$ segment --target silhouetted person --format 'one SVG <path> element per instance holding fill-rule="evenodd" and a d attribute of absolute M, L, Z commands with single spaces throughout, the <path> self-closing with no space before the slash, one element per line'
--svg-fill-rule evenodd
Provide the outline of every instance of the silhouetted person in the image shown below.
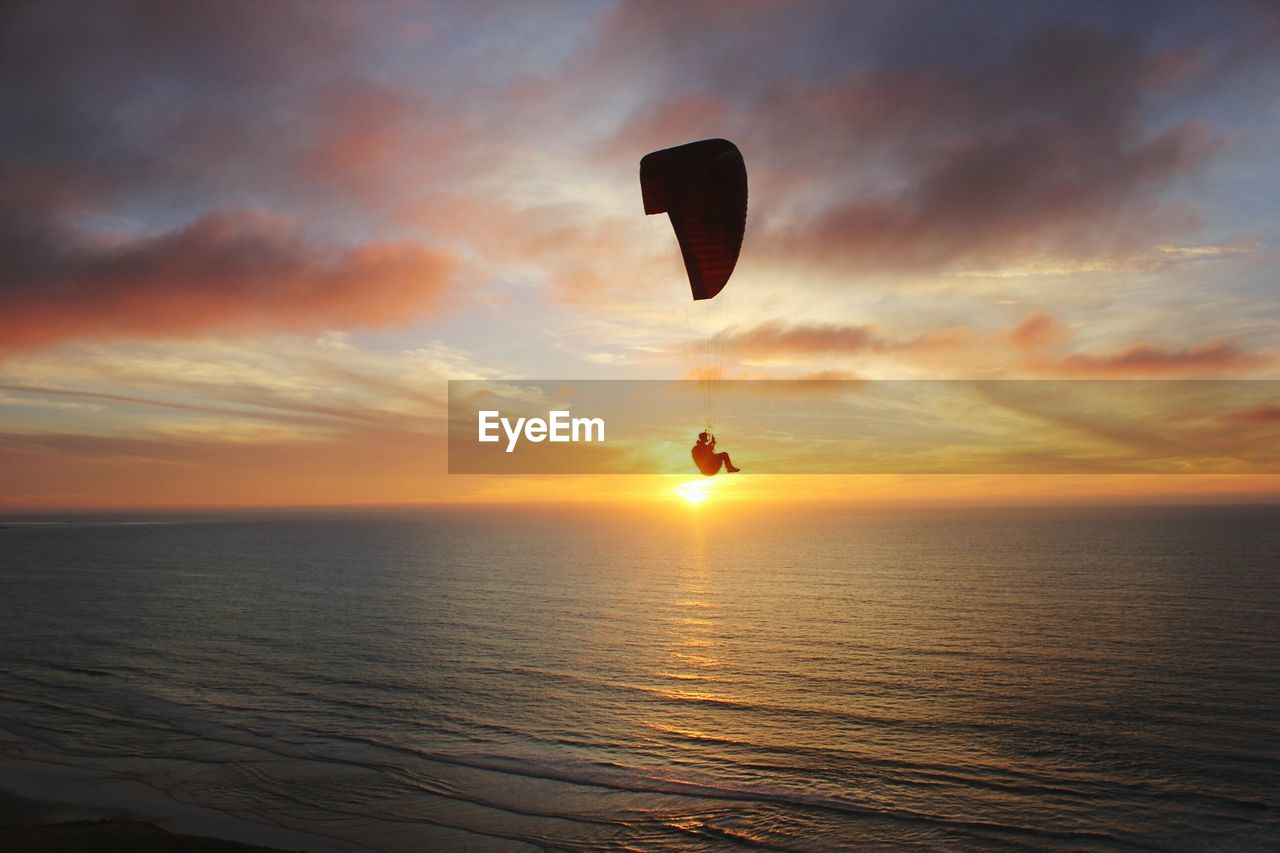
<path fill-rule="evenodd" d="M 727 473 L 734 473 L 741 470 L 733 465 L 727 452 L 716 453 L 714 449 L 717 441 L 705 431 L 699 434 L 697 443 L 692 447 L 692 456 L 701 473 L 707 476 L 712 476 L 719 472 L 722 465 Z"/>

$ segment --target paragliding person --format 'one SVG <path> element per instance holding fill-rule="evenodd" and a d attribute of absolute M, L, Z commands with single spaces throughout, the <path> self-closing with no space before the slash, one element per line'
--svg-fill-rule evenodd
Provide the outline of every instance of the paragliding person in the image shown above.
<path fill-rule="evenodd" d="M 692 447 L 692 456 L 701 473 L 706 476 L 712 476 L 719 472 L 722 465 L 727 473 L 735 473 L 741 470 L 733 465 L 727 452 L 715 452 L 716 439 L 705 431 L 698 435 L 697 443 Z"/>
<path fill-rule="evenodd" d="M 648 215 L 667 213 L 683 259 L 693 304 L 702 308 L 695 311 L 706 323 L 708 310 L 727 283 L 737 263 L 744 239 L 747 211 L 747 174 L 740 150 L 726 139 L 706 139 L 652 152 L 641 158 L 640 179 L 644 212 Z M 712 476 L 722 467 L 729 473 L 739 471 L 729 460 L 728 453 L 715 453 L 715 438 L 710 435 L 719 370 L 715 363 L 703 363 L 697 371 L 711 377 L 701 381 L 708 432 L 702 433 L 693 449 L 694 459 L 703 475 Z M 717 341 L 708 328 L 707 341 Z M 713 345 L 704 347 L 710 353 L 718 349 Z"/>

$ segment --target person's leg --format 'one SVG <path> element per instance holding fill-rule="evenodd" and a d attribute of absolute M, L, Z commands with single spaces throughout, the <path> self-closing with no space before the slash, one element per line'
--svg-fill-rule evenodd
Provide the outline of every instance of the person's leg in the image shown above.
<path fill-rule="evenodd" d="M 733 473 L 741 470 L 732 465 L 728 452 L 721 452 L 714 455 L 717 462 L 716 469 L 718 471 L 722 462 L 727 473 Z"/>

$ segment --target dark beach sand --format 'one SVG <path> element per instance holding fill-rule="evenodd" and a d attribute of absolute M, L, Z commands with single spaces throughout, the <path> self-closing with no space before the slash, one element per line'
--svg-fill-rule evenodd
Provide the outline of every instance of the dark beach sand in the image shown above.
<path fill-rule="evenodd" d="M 248 853 L 252 851 L 270 851 L 276 849 L 219 839 L 171 833 L 158 826 L 117 810 L 89 809 L 79 806 L 33 800 L 0 790 L 0 848 L 10 853 L 25 851 L 72 851 L 92 853 L 178 853 L 185 850 L 194 853 Z"/>

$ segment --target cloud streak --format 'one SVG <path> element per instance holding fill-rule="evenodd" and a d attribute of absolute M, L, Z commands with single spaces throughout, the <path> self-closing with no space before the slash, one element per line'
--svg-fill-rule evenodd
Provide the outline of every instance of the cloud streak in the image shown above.
<path fill-rule="evenodd" d="M 1237 376 L 1262 369 L 1276 363 L 1276 352 L 1246 350 L 1224 341 L 1210 341 L 1182 348 L 1142 341 L 1107 352 L 1060 352 L 1073 336 L 1073 330 L 1048 313 L 1034 311 L 1006 330 L 984 331 L 965 326 L 950 327 L 909 338 L 891 338 L 869 325 L 819 324 L 786 324 L 776 320 L 723 333 L 718 344 L 744 362 L 771 363 L 822 369 L 832 360 L 843 362 L 870 356 L 887 356 L 906 366 L 923 366 L 961 374 L 979 364 L 1002 363 L 1004 372 L 1022 376 L 1077 378 L 1178 378 L 1208 376 Z"/>

